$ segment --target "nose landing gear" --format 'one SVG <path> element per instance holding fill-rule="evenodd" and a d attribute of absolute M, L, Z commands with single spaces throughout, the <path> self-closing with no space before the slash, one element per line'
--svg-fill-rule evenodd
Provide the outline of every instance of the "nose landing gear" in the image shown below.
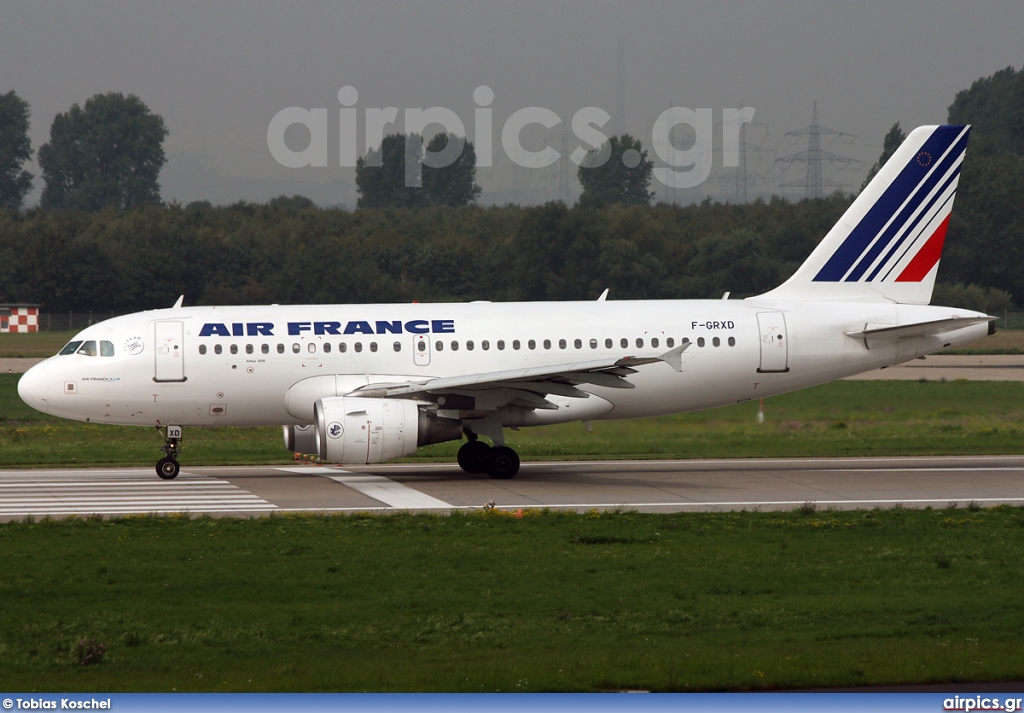
<path fill-rule="evenodd" d="M 174 479 L 180 473 L 180 466 L 177 460 L 182 438 L 182 428 L 178 426 L 155 426 L 165 443 L 161 448 L 167 455 L 156 463 L 156 472 L 159 477 L 166 480 Z"/>

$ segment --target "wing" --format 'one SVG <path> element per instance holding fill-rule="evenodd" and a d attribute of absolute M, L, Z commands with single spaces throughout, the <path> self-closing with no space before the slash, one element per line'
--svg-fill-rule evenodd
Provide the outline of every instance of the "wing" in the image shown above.
<path fill-rule="evenodd" d="M 525 408 L 558 410 L 558 406 L 544 398 L 551 395 L 579 398 L 587 398 L 591 395 L 577 387 L 584 385 L 628 389 L 635 388 L 625 377 L 637 372 L 637 367 L 662 362 L 669 364 L 676 371 L 682 371 L 681 355 L 692 344 L 688 341 L 664 353 L 616 357 L 571 363 L 430 379 L 419 382 L 385 383 L 370 384 L 354 391 L 349 395 L 373 398 L 409 398 L 436 401 L 439 396 L 468 396 L 477 399 L 477 408 L 481 407 L 495 409 L 505 405 L 517 405 Z"/>

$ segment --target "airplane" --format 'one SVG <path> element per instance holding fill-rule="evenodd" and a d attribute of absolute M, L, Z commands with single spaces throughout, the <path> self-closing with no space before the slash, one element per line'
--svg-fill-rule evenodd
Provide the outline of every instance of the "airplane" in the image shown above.
<path fill-rule="evenodd" d="M 456 458 L 463 471 L 510 479 L 520 470 L 520 457 L 504 440 L 505 429 L 569 422 L 635 418 L 694 411 L 767 397 L 898 364 L 994 333 L 994 317 L 968 310 L 929 305 L 970 129 L 966 126 L 925 126 L 914 130 L 792 276 L 770 292 L 741 299 L 608 301 L 607 291 L 594 301 L 505 303 L 219 306 L 171 307 L 111 318 L 80 331 L 58 354 L 31 368 L 18 382 L 19 397 L 38 411 L 84 422 L 155 426 L 164 442 L 156 471 L 165 480 L 178 476 L 183 427 L 282 425 L 286 449 L 344 465 L 375 464 L 411 455 L 422 445 L 466 439 Z"/>

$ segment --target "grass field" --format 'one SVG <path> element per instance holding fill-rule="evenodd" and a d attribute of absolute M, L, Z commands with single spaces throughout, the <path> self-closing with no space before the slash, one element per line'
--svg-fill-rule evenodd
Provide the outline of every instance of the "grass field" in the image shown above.
<path fill-rule="evenodd" d="M 979 510 L 964 507 L 946 510 L 645 515 L 640 514 L 527 512 L 521 520 L 502 513 L 238 519 L 138 518 L 0 524 L 4 568 L 0 586 L 0 689 L 11 691 L 483 691 L 736 690 L 933 682 L 1021 680 L 1024 676 L 1024 608 L 1020 607 L 1024 509 L 1007 507 Z M 81 640 L 105 649 L 99 665 L 82 665 Z"/>
<path fill-rule="evenodd" d="M 1021 453 L 1024 448 L 1024 383 L 1003 382 L 839 382 L 765 400 L 765 424 L 757 423 L 757 402 L 690 414 L 650 419 L 594 423 L 594 434 L 578 423 L 508 432 L 508 441 L 526 460 L 549 458 L 679 458 Z M 156 463 L 161 442 L 154 429 L 78 423 L 50 417 L 30 409 L 16 396 L 17 375 L 0 375 L 0 467 L 47 465 L 134 465 Z M 292 455 L 284 449 L 279 427 L 187 429 L 181 461 L 186 465 L 287 462 Z M 413 460 L 454 460 L 458 442 L 422 448 Z"/>

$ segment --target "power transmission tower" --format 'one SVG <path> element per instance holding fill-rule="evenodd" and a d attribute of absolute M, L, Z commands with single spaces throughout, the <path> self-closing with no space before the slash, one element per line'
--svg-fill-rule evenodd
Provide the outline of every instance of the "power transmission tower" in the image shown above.
<path fill-rule="evenodd" d="M 826 165 L 844 168 L 853 165 L 863 165 L 863 162 L 821 149 L 822 135 L 843 139 L 855 140 L 854 135 L 820 126 L 818 122 L 816 100 L 813 105 L 812 120 L 811 125 L 786 134 L 787 137 L 808 137 L 808 150 L 780 157 L 775 161 L 785 169 L 794 164 L 802 163 L 806 165 L 806 175 L 804 183 L 782 183 L 782 187 L 804 187 L 806 198 L 824 198 L 824 187 L 842 188 L 845 184 L 823 177 L 823 169 Z"/>
<path fill-rule="evenodd" d="M 740 122 L 738 135 L 737 152 L 738 163 L 731 181 L 733 197 L 737 204 L 747 203 L 749 199 L 748 189 L 752 183 L 760 183 L 765 180 L 764 175 L 756 176 L 751 173 L 748 160 L 748 145 L 757 153 L 759 164 L 761 159 L 762 148 L 761 144 L 751 144 L 747 139 L 747 132 L 748 126 L 764 130 L 764 138 L 768 138 L 768 124 L 758 121 Z M 742 99 L 739 106 L 744 106 Z M 724 182 L 719 185 L 724 186 Z"/>

